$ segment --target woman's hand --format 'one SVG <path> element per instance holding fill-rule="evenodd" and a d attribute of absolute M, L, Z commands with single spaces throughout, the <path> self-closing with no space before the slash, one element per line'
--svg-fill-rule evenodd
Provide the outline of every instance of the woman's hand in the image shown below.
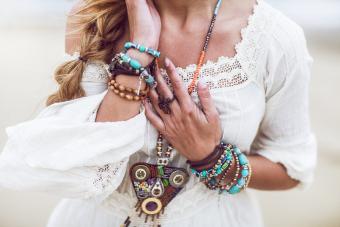
<path fill-rule="evenodd" d="M 154 126 L 174 147 L 178 151 L 189 160 L 196 161 L 201 160 L 210 154 L 220 142 L 222 135 L 219 116 L 218 112 L 213 103 L 208 88 L 205 84 L 199 83 L 198 88 L 198 94 L 202 108 L 202 110 L 194 103 L 176 70 L 172 62 L 166 58 L 165 65 L 167 72 L 172 84 L 176 99 L 169 104 L 171 114 L 166 114 L 159 105 L 159 97 L 162 97 L 171 99 L 174 95 L 169 88 L 159 72 L 157 72 L 158 92 L 153 88 L 150 92 L 150 97 L 152 104 L 158 115 L 153 111 L 150 103 L 144 102 L 146 110 L 146 115 L 149 120 Z"/>
<path fill-rule="evenodd" d="M 129 25 L 130 41 L 152 48 L 157 50 L 158 48 L 161 26 L 160 17 L 152 1 L 153 0 L 125 0 L 128 15 Z M 153 60 L 153 56 L 143 53 L 138 52 L 140 51 L 133 49 L 129 49 L 127 54 L 134 59 L 136 59 L 144 66 L 149 65 Z M 124 75 L 120 75 L 115 79 L 120 83 L 125 85 L 125 86 L 138 88 L 139 78 L 137 77 L 133 77 Z M 144 81 L 142 81 L 142 87 L 143 89 L 146 85 Z"/>
<path fill-rule="evenodd" d="M 136 42 L 152 48 L 157 49 L 158 47 L 161 27 L 161 23 L 159 14 L 157 10 L 154 5 L 152 0 L 125 0 L 127 8 L 129 24 L 130 38 L 132 42 Z"/>

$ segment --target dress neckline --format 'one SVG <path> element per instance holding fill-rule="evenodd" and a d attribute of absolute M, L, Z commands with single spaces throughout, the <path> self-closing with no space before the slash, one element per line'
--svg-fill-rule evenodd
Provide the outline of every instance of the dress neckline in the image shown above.
<path fill-rule="evenodd" d="M 255 4 L 254 4 L 252 12 L 248 17 L 247 21 L 247 25 L 240 30 L 241 38 L 239 42 L 234 45 L 235 53 L 234 55 L 229 57 L 229 56 L 222 55 L 217 58 L 212 60 L 208 59 L 203 65 L 202 63 L 202 70 L 213 65 L 219 65 L 223 63 L 232 62 L 233 62 L 238 59 L 241 54 L 241 51 L 243 44 L 244 46 L 248 38 L 248 34 L 254 27 L 256 23 L 256 19 L 258 16 L 263 0 L 256 0 Z M 196 63 L 192 63 L 182 67 L 176 67 L 177 71 L 179 72 L 186 73 L 194 71 L 196 69 L 197 65 Z M 71 55 L 66 53 L 64 55 L 64 59 L 69 60 L 74 60 L 78 58 L 79 56 L 79 52 L 75 52 Z M 92 63 L 98 63 L 103 64 L 105 68 L 108 68 L 108 64 L 102 62 L 96 61 L 89 61 Z M 167 71 L 163 68 L 159 68 L 162 72 L 166 72 Z"/>
<path fill-rule="evenodd" d="M 241 47 L 245 42 L 246 38 L 247 40 L 247 35 L 254 25 L 259 11 L 262 0 L 256 0 L 255 4 L 254 4 L 252 12 L 248 17 L 247 21 L 247 25 L 240 30 L 241 38 L 239 42 L 234 45 L 235 53 L 233 56 L 227 56 L 223 55 L 218 57 L 217 59 L 211 60 L 208 59 L 203 65 L 202 63 L 202 70 L 207 67 L 213 65 L 217 65 L 223 62 L 230 62 L 234 61 L 239 57 L 240 53 Z M 195 70 L 197 66 L 197 63 L 193 63 L 186 66 L 180 67 L 176 67 L 177 71 L 184 72 L 190 72 Z M 165 69 L 161 67 L 161 71 L 165 71 Z"/>

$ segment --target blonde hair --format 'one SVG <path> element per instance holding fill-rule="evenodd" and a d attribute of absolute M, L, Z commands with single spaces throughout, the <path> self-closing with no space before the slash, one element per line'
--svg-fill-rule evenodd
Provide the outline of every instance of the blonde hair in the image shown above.
<path fill-rule="evenodd" d="M 124 35 L 127 24 L 127 12 L 125 2 L 124 0 L 84 0 L 84 1 L 80 8 L 76 12 L 71 15 L 71 23 L 76 25 L 77 29 L 74 33 L 80 33 L 80 43 L 79 52 L 82 60 L 78 59 L 66 62 L 61 65 L 56 69 L 54 77 L 59 86 L 58 90 L 47 98 L 46 104 L 47 106 L 55 103 L 83 97 L 85 94 L 80 84 L 82 77 L 82 75 L 86 65 L 86 61 L 92 60 L 101 61 L 108 63 L 111 59 L 114 53 L 115 43 Z"/>

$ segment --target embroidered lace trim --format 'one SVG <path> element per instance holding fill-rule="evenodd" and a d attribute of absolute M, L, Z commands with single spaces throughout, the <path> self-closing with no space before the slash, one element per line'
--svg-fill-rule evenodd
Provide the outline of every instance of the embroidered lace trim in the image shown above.
<path fill-rule="evenodd" d="M 104 191 L 111 183 L 117 173 L 120 169 L 124 162 L 125 161 L 122 161 L 117 164 L 107 164 L 101 167 L 97 167 L 97 170 L 96 177 L 93 182 L 94 187 L 99 190 L 102 191 Z"/>
<path fill-rule="evenodd" d="M 83 73 L 82 80 L 82 81 L 91 82 L 100 82 L 107 83 L 109 78 L 108 65 L 98 61 L 92 61 L 88 63 L 87 63 L 86 67 Z"/>

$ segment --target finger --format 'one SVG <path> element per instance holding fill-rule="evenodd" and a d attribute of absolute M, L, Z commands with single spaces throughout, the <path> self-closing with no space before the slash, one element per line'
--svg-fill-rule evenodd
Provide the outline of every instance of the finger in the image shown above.
<path fill-rule="evenodd" d="M 143 101 L 143 104 L 145 108 L 145 114 L 147 118 L 150 122 L 158 131 L 163 132 L 165 128 L 165 126 L 162 120 L 152 109 L 152 107 L 150 103 L 146 101 Z"/>
<path fill-rule="evenodd" d="M 165 80 L 161 74 L 161 73 L 158 67 L 157 68 L 155 74 L 155 78 L 157 82 L 157 86 L 156 91 L 157 89 L 158 93 L 165 97 L 170 97 L 170 99 L 173 95 L 173 93 L 170 89 Z"/>
<path fill-rule="evenodd" d="M 181 78 L 180 77 L 177 73 L 174 65 L 170 59 L 166 58 L 165 59 L 165 65 L 169 79 L 170 79 L 173 89 L 174 92 L 178 100 L 181 107 L 189 105 L 192 101 L 190 96 L 185 88 Z"/>
<path fill-rule="evenodd" d="M 207 118 L 208 122 L 215 120 L 218 118 L 218 112 L 214 104 L 209 90 L 208 87 L 205 82 L 199 81 L 198 84 L 198 91 L 197 89 L 199 99 L 202 107 L 202 109 Z"/>
<path fill-rule="evenodd" d="M 170 89 L 168 85 L 162 75 L 158 67 L 156 70 L 156 80 L 158 85 L 157 87 L 158 95 L 162 96 L 163 97 L 172 99 L 174 96 L 173 92 Z M 179 113 L 180 109 L 179 105 L 177 100 L 174 100 L 170 105 L 171 111 L 174 113 Z"/>
<path fill-rule="evenodd" d="M 159 96 L 155 89 L 153 89 L 149 91 L 149 95 L 152 105 L 156 111 L 163 120 L 167 117 L 165 113 L 160 109 L 158 104 L 159 100 Z"/>

